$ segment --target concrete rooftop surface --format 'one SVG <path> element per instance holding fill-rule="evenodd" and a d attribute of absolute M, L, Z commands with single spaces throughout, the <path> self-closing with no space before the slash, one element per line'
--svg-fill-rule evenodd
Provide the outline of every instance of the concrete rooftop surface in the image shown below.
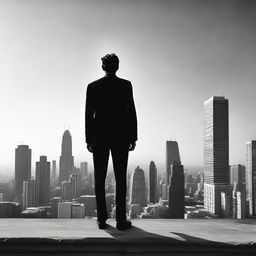
<path fill-rule="evenodd" d="M 99 230 L 95 219 L 0 219 L 0 255 L 88 255 L 181 255 L 220 255 L 228 255 L 232 254 L 241 255 L 256 255 L 256 219 L 239 220 L 223 219 L 212 219 L 208 220 L 198 219 L 179 220 L 173 219 L 132 219 L 133 227 L 126 231 L 118 231 L 115 227 L 115 220 L 108 220 L 109 228 L 105 230 Z"/>

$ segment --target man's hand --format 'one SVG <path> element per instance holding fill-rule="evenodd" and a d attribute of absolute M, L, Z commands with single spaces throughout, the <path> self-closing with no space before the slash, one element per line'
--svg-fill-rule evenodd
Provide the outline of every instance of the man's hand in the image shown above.
<path fill-rule="evenodd" d="M 90 153 L 93 153 L 93 149 L 92 144 L 87 144 L 87 148 Z"/>
<path fill-rule="evenodd" d="M 137 142 L 134 142 L 130 143 L 129 147 L 129 151 L 133 151 L 135 149 L 136 143 Z"/>

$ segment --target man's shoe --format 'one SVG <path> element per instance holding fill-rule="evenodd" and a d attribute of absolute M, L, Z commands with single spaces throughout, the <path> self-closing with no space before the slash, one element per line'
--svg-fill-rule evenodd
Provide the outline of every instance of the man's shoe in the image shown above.
<path fill-rule="evenodd" d="M 116 228 L 121 231 L 126 230 L 132 227 L 132 225 L 131 221 L 125 220 L 127 221 L 117 222 Z"/>
<path fill-rule="evenodd" d="M 97 222 L 99 229 L 106 229 L 108 225 L 107 225 L 105 221 L 97 221 Z"/>

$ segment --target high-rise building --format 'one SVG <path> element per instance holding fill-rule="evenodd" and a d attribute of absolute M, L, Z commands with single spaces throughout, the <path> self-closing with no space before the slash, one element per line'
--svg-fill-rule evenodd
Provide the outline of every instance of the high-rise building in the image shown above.
<path fill-rule="evenodd" d="M 169 184 L 169 183 L 171 172 L 171 166 L 174 162 L 176 163 L 180 163 L 180 156 L 179 152 L 178 143 L 175 141 L 166 141 L 166 174 L 165 181 L 168 186 Z"/>
<path fill-rule="evenodd" d="M 232 194 L 232 190 L 230 185 L 230 190 L 228 191 L 227 189 L 225 192 L 221 192 L 221 215 L 219 216 L 226 218 L 231 218 L 232 214 L 233 201 Z"/>
<path fill-rule="evenodd" d="M 67 201 L 72 200 L 72 186 L 71 182 L 67 181 L 63 181 L 62 184 L 62 200 Z"/>
<path fill-rule="evenodd" d="M 138 167 L 134 170 L 132 178 L 132 184 L 131 189 L 132 187 L 130 203 L 133 204 L 138 204 L 142 207 L 146 206 L 146 187 L 144 171 L 139 167 Z"/>
<path fill-rule="evenodd" d="M 221 192 L 226 192 L 230 191 L 229 172 L 229 123 L 228 104 L 228 100 L 224 97 L 220 97 L 214 96 L 204 102 L 204 183 L 204 205 L 207 210 L 214 214 L 221 215 Z"/>
<path fill-rule="evenodd" d="M 77 191 L 78 179 L 78 175 L 76 174 L 72 174 L 70 177 L 71 189 L 72 199 L 77 197 Z"/>
<path fill-rule="evenodd" d="M 17 201 L 22 202 L 22 197 L 21 197 L 23 190 L 23 181 L 27 181 L 31 179 L 31 150 L 28 145 L 18 145 L 18 146 L 15 150 L 15 197 Z"/>
<path fill-rule="evenodd" d="M 249 202 L 249 215 L 254 216 L 256 215 L 256 141 L 252 140 L 246 144 L 246 183 L 247 195 L 247 199 Z"/>
<path fill-rule="evenodd" d="M 179 162 L 177 163 L 174 162 L 171 166 L 171 172 L 169 190 L 169 200 L 170 218 L 179 218 L 183 219 L 184 217 L 184 196 L 185 198 L 184 191 L 184 170 L 183 166 Z"/>
<path fill-rule="evenodd" d="M 80 165 L 80 171 L 82 174 L 83 178 L 88 176 L 88 163 L 86 162 L 81 162 Z"/>
<path fill-rule="evenodd" d="M 53 160 L 52 163 L 51 174 L 51 178 L 54 183 L 56 180 L 57 175 L 56 170 L 57 172 L 56 164 L 56 160 Z"/>
<path fill-rule="evenodd" d="M 33 207 L 37 205 L 36 198 L 36 184 L 35 180 L 31 180 L 27 181 L 23 181 L 23 209 L 25 209 L 29 207 Z"/>
<path fill-rule="evenodd" d="M 239 191 L 245 190 L 245 166 L 240 164 L 236 165 L 231 165 L 230 168 L 230 184 L 234 186 L 234 184 L 238 184 L 236 186 L 236 190 Z"/>
<path fill-rule="evenodd" d="M 151 161 L 150 163 L 149 170 L 149 201 L 150 203 L 154 203 L 158 202 L 157 193 L 157 171 L 156 166 L 154 162 L 155 161 Z"/>
<path fill-rule="evenodd" d="M 47 157 L 45 156 L 40 156 L 40 161 L 38 162 L 36 162 L 36 185 L 37 197 L 37 201 L 39 206 L 44 206 L 49 204 L 50 196 L 50 162 L 47 161 Z"/>
<path fill-rule="evenodd" d="M 238 191 L 236 192 L 237 204 L 237 219 L 242 219 L 246 218 L 246 198 L 245 191 Z"/>
<path fill-rule="evenodd" d="M 74 166 L 74 158 L 72 155 L 72 140 L 70 132 L 67 130 L 66 130 L 63 135 L 62 142 L 61 153 L 59 165 L 59 180 L 60 184 L 64 181 L 68 181 L 71 174 L 72 174 Z"/>

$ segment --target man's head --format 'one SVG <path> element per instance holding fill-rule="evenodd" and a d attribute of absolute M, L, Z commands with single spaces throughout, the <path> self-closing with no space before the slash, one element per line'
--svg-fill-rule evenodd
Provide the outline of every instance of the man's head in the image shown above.
<path fill-rule="evenodd" d="M 118 70 L 119 66 L 119 60 L 116 54 L 112 53 L 111 54 L 107 54 L 103 57 L 101 58 L 102 62 L 102 68 L 105 72 L 110 73 L 114 73 Z"/>

